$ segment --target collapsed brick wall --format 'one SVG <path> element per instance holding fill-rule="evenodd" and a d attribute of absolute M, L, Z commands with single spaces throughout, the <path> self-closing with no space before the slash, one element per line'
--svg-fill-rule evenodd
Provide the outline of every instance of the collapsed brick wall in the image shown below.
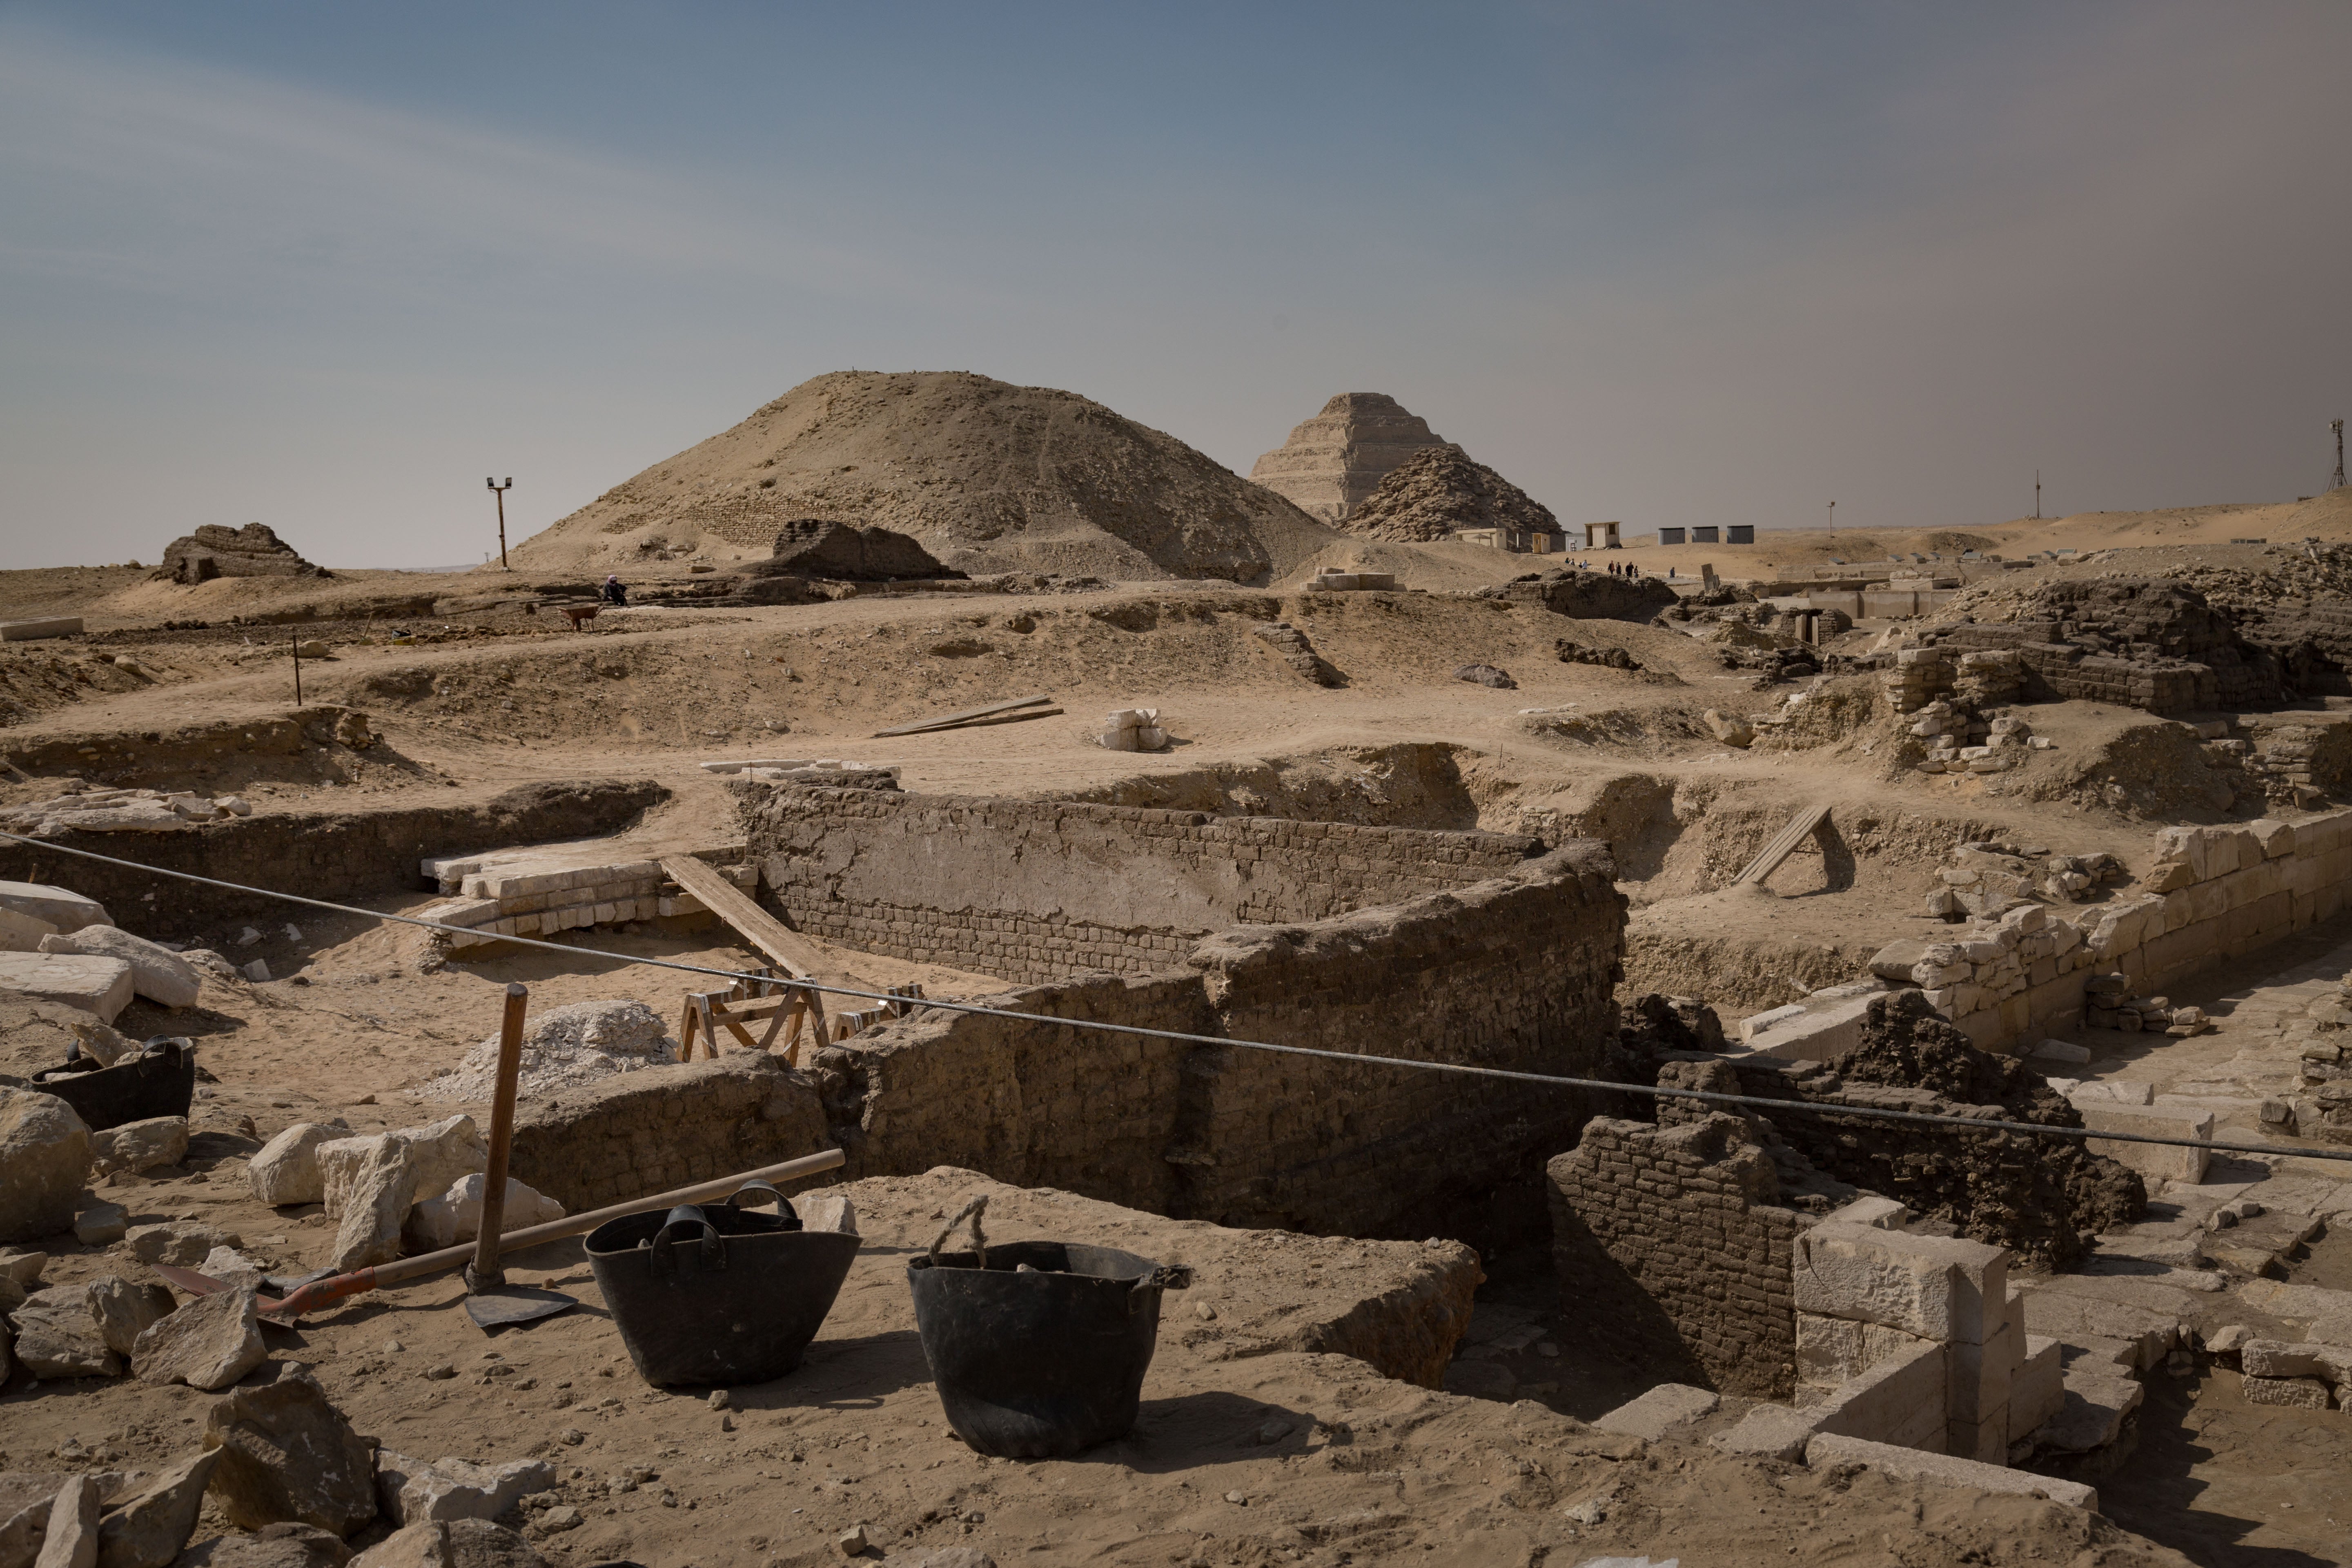
<path fill-rule="evenodd" d="M 558 1200 L 572 1214 L 792 1160 L 832 1147 L 814 1085 L 766 1054 L 738 1052 L 715 1060 L 648 1068 L 521 1103 L 514 1131 L 509 1165 L 513 1177 Z"/>
<path fill-rule="evenodd" d="M 900 1173 L 950 1161 L 1020 1184 L 1052 1184 L 1133 1206 L 1222 1224 L 1360 1235 L 1419 1235 L 1501 1183 L 1535 1176 L 1542 1159 L 1572 1138 L 1587 1110 L 1583 1096 L 1500 1081 L 935 1013 L 871 1029 L 819 1053 L 815 1071 L 852 1175 Z M 1006 1008 L 1329 1049 L 1589 1077 L 1612 1037 L 1625 907 L 1604 847 L 1580 842 L 1469 887 L 1296 926 L 1229 931 L 1197 945 L 1181 964 L 1139 978 L 1094 974 L 994 999 Z"/>
<path fill-rule="evenodd" d="M 651 780 L 518 785 L 485 801 L 366 811 L 267 813 L 152 835 L 69 831 L 53 842 L 160 868 L 309 897 L 345 901 L 415 889 L 421 859 L 472 850 L 601 836 L 622 831 L 670 793 Z M 283 916 L 287 906 L 269 899 L 177 881 L 24 844 L 0 844 L 0 879 L 61 885 L 103 903 L 118 925 L 139 935 L 181 937 L 228 921 Z"/>
<path fill-rule="evenodd" d="M 1795 1388 L 1796 1322 L 1791 1270 L 1796 1239 L 1818 1216 L 1780 1205 L 1776 1166 L 1737 1116 L 1714 1114 L 1668 1126 L 1603 1117 L 1588 1121 L 1577 1147 L 1547 1165 L 1563 1317 L 1577 1321 L 1594 1341 L 1645 1366 L 1744 1397 L 1786 1399 Z"/>
<path fill-rule="evenodd" d="M 736 782 L 751 860 L 761 868 L 765 900 L 796 928 L 868 951 L 1038 983 L 1096 968 L 1140 974 L 1174 966 L 1203 935 L 1232 924 L 1319 921 L 1356 909 L 1471 884 L 1513 868 L 1541 848 L 1526 836 L 1432 831 L 995 797 L 938 796 Z"/>
<path fill-rule="evenodd" d="M 1929 641 L 1961 651 L 2014 650 L 2022 660 L 2028 698 L 2101 700 L 2158 712 L 2270 706 L 2283 697 L 2283 668 L 2277 656 L 2243 639 L 2230 617 L 2213 609 L 2197 590 L 2171 580 L 2103 580 L 2053 583 L 2036 591 L 2028 615 L 2007 625 L 1967 623 L 1937 629 Z"/>

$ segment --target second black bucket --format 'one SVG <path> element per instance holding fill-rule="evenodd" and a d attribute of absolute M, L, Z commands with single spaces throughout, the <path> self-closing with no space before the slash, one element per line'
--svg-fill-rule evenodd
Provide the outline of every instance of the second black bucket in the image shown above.
<path fill-rule="evenodd" d="M 1071 1455 L 1126 1435 L 1137 1421 L 1141 1386 L 1153 1356 L 1162 1292 L 1189 1283 L 1190 1272 L 1115 1249 L 1047 1239 L 987 1246 L 978 1222 L 984 1197 L 970 1205 L 976 1251 L 941 1254 L 946 1234 L 908 1265 L 919 1333 L 950 1426 L 973 1450 L 1000 1458 L 1047 1458 Z"/>
<path fill-rule="evenodd" d="M 656 1386 L 725 1386 L 769 1381 L 793 1370 L 829 1311 L 860 1247 L 856 1234 L 803 1230 L 787 1201 L 766 1183 L 750 1184 L 733 1201 L 772 1195 L 779 1210 L 772 1215 L 725 1205 L 688 1205 L 617 1218 L 593 1231 L 584 1242 L 593 1273 L 636 1371 Z"/>
<path fill-rule="evenodd" d="M 127 1053 L 111 1067 L 103 1067 L 74 1047 L 65 1066 L 34 1074 L 30 1086 L 65 1100 L 93 1131 L 109 1130 L 135 1121 L 189 1114 L 195 1083 L 196 1052 L 192 1039 L 160 1037 L 148 1040 L 136 1055 Z"/>

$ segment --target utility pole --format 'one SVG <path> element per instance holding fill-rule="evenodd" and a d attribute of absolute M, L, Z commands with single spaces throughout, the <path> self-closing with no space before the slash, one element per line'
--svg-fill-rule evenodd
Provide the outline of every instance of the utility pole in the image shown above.
<path fill-rule="evenodd" d="M 508 562 L 503 513 L 503 492 L 511 488 L 513 481 L 510 477 L 501 483 L 486 478 L 486 484 L 497 499 L 499 544 L 499 555 L 502 570 L 511 570 Z"/>
<path fill-rule="evenodd" d="M 2034 479 L 2035 500 L 2034 518 L 2039 521 L 2042 516 L 2042 483 L 2037 468 Z"/>
<path fill-rule="evenodd" d="M 2330 489 L 2344 487 L 2347 483 L 2344 434 L 2345 420 L 2339 417 L 2332 422 L 2331 428 L 2336 439 L 2336 459 Z"/>
<path fill-rule="evenodd" d="M 1832 500 L 1828 505 L 1828 528 L 1830 532 L 1834 533 L 1834 509 L 1836 504 Z"/>

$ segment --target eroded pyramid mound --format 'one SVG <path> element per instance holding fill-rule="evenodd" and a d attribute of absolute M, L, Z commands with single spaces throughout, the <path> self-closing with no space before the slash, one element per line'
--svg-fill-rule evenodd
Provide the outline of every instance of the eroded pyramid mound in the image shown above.
<path fill-rule="evenodd" d="M 1285 496 L 1313 517 L 1334 524 L 1343 520 L 1374 493 L 1385 476 L 1418 451 L 1444 445 L 1422 418 L 1410 413 L 1387 394 L 1347 393 L 1334 395 L 1317 416 L 1294 427 L 1284 446 L 1257 458 L 1250 479 Z"/>
<path fill-rule="evenodd" d="M 217 577 L 325 577 L 332 574 L 306 560 L 278 538 L 269 527 L 257 521 L 234 530 L 221 525 L 205 525 L 168 544 L 154 578 L 193 584 Z"/>
<path fill-rule="evenodd" d="M 1499 527 L 1520 532 L 1561 532 L 1554 514 L 1490 468 L 1469 458 L 1458 446 L 1423 447 L 1387 474 L 1372 495 L 1349 513 L 1341 525 L 1347 532 L 1398 542 L 1426 542 L 1444 540 L 1455 530 Z"/>
<path fill-rule="evenodd" d="M 734 559 L 765 555 L 787 522 L 814 519 L 909 534 L 942 563 L 970 574 L 1030 570 L 1115 578 L 1220 577 L 1251 584 L 1283 574 L 1334 537 L 1285 500 L 1240 478 L 1183 443 L 1066 391 L 1017 386 L 965 373 L 850 373 L 824 374 L 801 384 L 734 426 L 638 474 L 521 545 L 516 563 L 533 569 L 603 566 L 688 552 Z"/>

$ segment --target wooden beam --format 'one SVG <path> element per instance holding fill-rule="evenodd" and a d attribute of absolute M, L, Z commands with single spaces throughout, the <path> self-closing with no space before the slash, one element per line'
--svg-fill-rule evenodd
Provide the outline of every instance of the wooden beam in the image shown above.
<path fill-rule="evenodd" d="M 1012 701 L 993 703 L 877 731 L 872 738 L 885 738 L 913 733 L 931 729 L 954 726 L 970 721 L 1020 709 L 1045 704 L 1051 700 L 1047 695 L 1040 694 Z"/>
<path fill-rule="evenodd" d="M 822 957 L 813 943 L 770 915 L 708 864 L 692 857 L 664 857 L 659 862 L 664 873 L 794 979 L 811 979 Z"/>
<path fill-rule="evenodd" d="M 1060 715 L 1066 710 L 1058 706 L 1045 707 L 971 719 L 950 724 L 934 725 L 911 732 L 917 734 L 942 733 L 962 729 L 996 725 Z M 908 731 L 880 731 L 869 738 L 907 735 Z M 813 783 L 816 781 L 793 781 Z"/>
<path fill-rule="evenodd" d="M 1826 804 L 1801 808 L 1791 820 L 1763 849 L 1735 879 L 1734 886 L 1765 881 L 1795 850 L 1807 837 L 1817 834 L 1829 820 L 1832 807 Z"/>

